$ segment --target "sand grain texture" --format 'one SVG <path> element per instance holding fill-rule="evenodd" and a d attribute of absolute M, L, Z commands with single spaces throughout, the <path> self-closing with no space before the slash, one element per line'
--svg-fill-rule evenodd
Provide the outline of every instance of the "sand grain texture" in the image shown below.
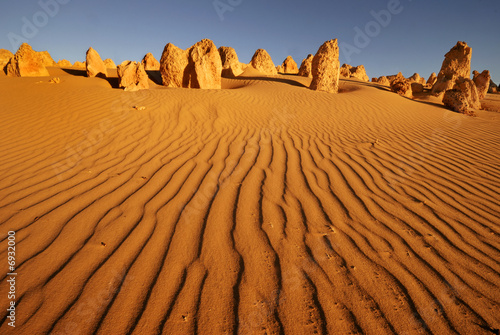
<path fill-rule="evenodd" d="M 308 90 L 311 78 L 292 76 L 258 78 L 222 79 L 223 90 L 195 90 L 159 87 L 132 93 L 112 88 L 106 79 L 75 76 L 50 67 L 51 76 L 59 76 L 63 82 L 55 86 L 38 78 L 0 78 L 0 153 L 0 196 L 1 260 L 6 260 L 6 232 L 16 230 L 17 270 L 17 316 L 15 332 L 6 324 L 7 262 L 0 262 L 0 334 L 474 334 L 491 334 L 494 328 L 500 328 L 500 188 L 499 113 L 481 112 L 474 118 L 455 113 L 432 102 L 413 101 L 389 92 L 388 87 L 342 79 L 339 95 Z"/>

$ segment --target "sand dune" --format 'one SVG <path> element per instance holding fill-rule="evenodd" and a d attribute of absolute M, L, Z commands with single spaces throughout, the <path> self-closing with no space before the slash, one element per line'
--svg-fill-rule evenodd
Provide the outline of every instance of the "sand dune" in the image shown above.
<path fill-rule="evenodd" d="M 15 331 L 7 325 L 7 299 L 0 299 L 1 333 L 36 334 L 356 334 L 492 334 L 500 325 L 500 138 L 498 113 L 482 111 L 474 118 L 451 112 L 432 99 L 417 102 L 398 96 L 382 86 L 351 80 L 341 81 L 341 94 L 320 93 L 305 89 L 311 79 L 292 76 L 265 78 L 249 72 L 236 79 L 223 79 L 223 90 L 166 89 L 151 82 L 153 89 L 133 92 L 111 89 L 113 79 L 84 78 L 57 68 L 49 68 L 51 75 L 61 77 L 62 84 L 48 84 L 48 78 L 0 78 L 2 121 L 0 125 L 0 196 L 1 260 L 6 260 L 6 231 L 17 231 L 17 318 Z M 7 296 L 7 262 L 1 261 L 0 297 Z M 495 106 L 500 100 L 488 95 L 489 103 Z"/>

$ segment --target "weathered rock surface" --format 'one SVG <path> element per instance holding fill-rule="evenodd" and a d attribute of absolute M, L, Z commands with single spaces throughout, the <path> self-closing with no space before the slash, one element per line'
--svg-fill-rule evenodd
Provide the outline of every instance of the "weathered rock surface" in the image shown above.
<path fill-rule="evenodd" d="M 152 53 L 147 53 L 142 60 L 142 62 L 143 66 L 146 71 L 159 71 L 160 69 L 160 64 L 158 60 L 156 59 Z"/>
<path fill-rule="evenodd" d="M 71 67 L 73 66 L 70 61 L 63 59 L 64 60 L 59 60 L 57 63 L 58 66 L 63 67 Z"/>
<path fill-rule="evenodd" d="M 204 39 L 190 48 L 189 60 L 194 66 L 194 72 L 191 76 L 191 88 L 214 89 L 221 89 L 221 80 L 222 64 L 220 55 L 217 48 L 213 42 L 208 39 Z"/>
<path fill-rule="evenodd" d="M 419 82 L 412 82 L 411 85 L 412 93 L 422 93 L 424 89 L 424 86 Z"/>
<path fill-rule="evenodd" d="M 460 78 L 470 78 L 470 72 L 472 49 L 464 42 L 459 41 L 445 56 L 441 69 L 438 75 L 437 80 L 432 89 L 432 94 L 440 94 L 447 90 L 452 89 L 456 82 Z"/>
<path fill-rule="evenodd" d="M 186 71 L 189 61 L 188 51 L 177 47 L 171 43 L 169 43 L 165 46 L 160 63 L 160 69 L 162 77 L 162 82 L 164 86 L 171 87 L 183 87 L 188 88 L 190 84 L 190 75 Z"/>
<path fill-rule="evenodd" d="M 475 83 L 477 90 L 479 98 L 480 99 L 484 99 L 484 98 L 488 92 L 491 79 L 490 73 L 488 70 L 484 70 L 480 75 L 476 70 L 477 75 L 474 75 L 473 83 L 474 82 Z"/>
<path fill-rule="evenodd" d="M 97 52 L 97 51 L 90 47 L 87 52 L 86 55 L 86 66 L 87 76 L 90 77 L 105 77 L 107 76 L 107 72 L 106 67 L 100 56 Z"/>
<path fill-rule="evenodd" d="M 41 55 L 37 52 L 32 49 L 31 46 L 24 42 L 20 47 L 16 53 L 10 60 L 6 67 L 6 72 L 8 76 L 19 77 L 26 77 L 49 76 L 49 73 L 44 65 L 43 66 L 44 61 Z"/>
<path fill-rule="evenodd" d="M 42 61 L 42 64 L 46 67 L 50 66 L 48 67 L 56 66 L 57 64 L 48 52 L 49 51 L 39 51 L 41 52 L 37 52 L 40 57 Z"/>
<path fill-rule="evenodd" d="M 338 93 L 339 85 L 339 73 L 340 69 L 339 58 L 339 48 L 337 39 L 336 39 L 325 42 L 319 49 L 313 59 L 312 66 L 312 74 L 313 78 L 310 87 L 312 90 L 323 91 L 333 93 Z"/>
<path fill-rule="evenodd" d="M 413 96 L 412 86 L 409 80 L 403 77 L 401 73 L 399 73 L 396 77 L 391 83 L 390 86 L 392 91 L 400 95 L 411 99 Z"/>
<path fill-rule="evenodd" d="M 315 55 L 309 54 L 302 62 L 300 67 L 299 70 L 298 75 L 301 76 L 308 77 L 312 78 L 312 63 L 314 56 Z"/>
<path fill-rule="evenodd" d="M 160 63 L 160 69 L 162 77 L 163 85 L 170 87 L 201 88 L 204 89 L 221 89 L 222 60 L 219 53 L 214 43 L 211 40 L 205 39 L 197 43 L 187 50 L 183 50 L 170 43 L 165 48 Z"/>
<path fill-rule="evenodd" d="M 471 111 L 467 99 L 462 91 L 458 89 L 452 89 L 445 92 L 443 98 L 443 104 L 449 108 L 457 112 L 469 115 L 474 115 L 473 111 Z"/>
<path fill-rule="evenodd" d="M 244 67 L 242 65 L 239 61 L 237 54 L 234 48 L 230 47 L 221 46 L 218 50 L 221 58 L 222 66 L 222 77 L 235 77 L 240 75 L 244 71 Z"/>
<path fill-rule="evenodd" d="M 298 74 L 299 69 L 297 63 L 293 60 L 292 56 L 288 56 L 284 61 L 282 64 L 282 67 L 283 73 L 290 74 Z"/>
<path fill-rule="evenodd" d="M 252 67 L 266 75 L 276 75 L 277 71 L 275 66 L 270 55 L 268 54 L 266 50 L 262 49 L 258 49 L 253 56 L 251 61 L 250 64 Z"/>
<path fill-rule="evenodd" d="M 467 100 L 468 104 L 471 108 L 478 109 L 482 108 L 479 99 L 479 95 L 477 91 L 476 86 L 472 80 L 468 78 L 460 78 L 456 83 L 453 89 L 457 89 L 461 91 Z"/>
<path fill-rule="evenodd" d="M 0 49 L 0 71 L 4 71 L 11 58 L 14 57 L 14 54 L 8 50 L 4 49 Z"/>
<path fill-rule="evenodd" d="M 142 63 L 127 61 L 123 61 L 117 68 L 117 72 L 119 83 L 119 87 L 123 87 L 125 91 L 135 91 L 143 89 L 148 89 L 149 87 L 148 75 L 147 74 Z"/>
<path fill-rule="evenodd" d="M 117 67 L 113 60 L 109 58 L 107 60 L 106 58 L 103 62 L 106 68 L 112 69 L 117 68 Z"/>

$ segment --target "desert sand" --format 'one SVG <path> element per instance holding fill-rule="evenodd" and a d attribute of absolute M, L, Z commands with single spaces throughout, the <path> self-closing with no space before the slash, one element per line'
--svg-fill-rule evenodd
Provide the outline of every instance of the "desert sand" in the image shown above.
<path fill-rule="evenodd" d="M 85 69 L 48 67 L 50 77 L 10 78 L 0 74 L 0 231 L 2 238 L 0 253 L 0 334 L 478 334 L 494 334 L 500 324 L 500 95 L 487 94 L 484 100 L 488 110 L 479 110 L 474 118 L 445 109 L 440 100 L 421 94 L 413 100 L 392 93 L 388 86 L 341 78 L 339 95 L 309 90 L 311 78 L 288 75 L 265 76 L 250 68 L 235 79 L 222 78 L 222 90 L 201 90 L 163 87 L 150 80 L 150 89 L 131 93 L 117 89 L 117 74 L 108 69 L 108 78 L 85 78 Z M 16 328 L 8 327 L 7 240 L 7 231 L 16 231 Z M 48 83 L 53 76 L 61 78 L 60 84 Z"/>

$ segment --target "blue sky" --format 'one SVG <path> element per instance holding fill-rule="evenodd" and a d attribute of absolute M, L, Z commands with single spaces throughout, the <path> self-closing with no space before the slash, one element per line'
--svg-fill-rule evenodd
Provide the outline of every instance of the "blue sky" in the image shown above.
<path fill-rule="evenodd" d="M 446 52 L 459 41 L 465 41 L 473 48 L 472 69 L 480 70 L 489 69 L 495 82 L 500 83 L 500 1 L 496 0 L 313 0 L 161 0 L 125 1 L 103 0 L 6 0 L 0 13 L 0 47 L 16 52 L 19 40 L 27 42 L 36 50 L 48 50 L 55 59 L 84 60 L 86 50 L 92 45 L 103 58 L 111 58 L 118 64 L 124 60 L 139 60 L 148 52 L 152 52 L 158 60 L 165 45 L 170 42 L 185 49 L 203 38 L 211 38 L 217 46 L 233 46 L 242 62 L 249 62 L 256 49 L 263 48 L 269 52 L 276 64 L 280 64 L 289 54 L 299 63 L 310 53 L 314 54 L 324 41 L 337 37 L 343 47 L 339 60 L 354 65 L 365 64 L 368 75 L 372 77 L 402 72 L 406 77 L 416 72 L 427 78 L 431 72 L 438 72 Z M 379 21 L 374 17 L 382 13 Z"/>

